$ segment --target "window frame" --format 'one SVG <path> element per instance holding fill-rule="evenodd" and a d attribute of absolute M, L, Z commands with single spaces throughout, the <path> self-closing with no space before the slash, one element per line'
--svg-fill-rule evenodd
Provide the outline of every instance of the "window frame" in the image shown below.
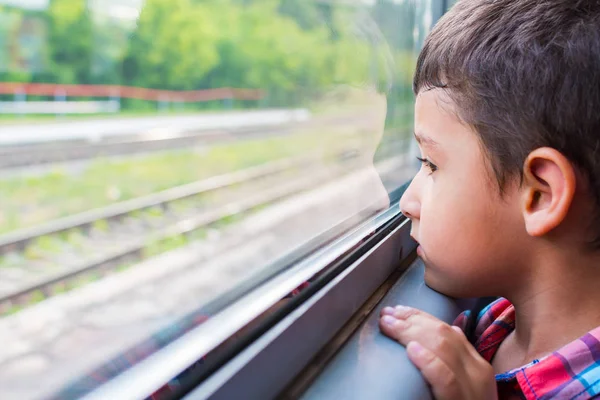
<path fill-rule="evenodd" d="M 378 232 L 367 240 L 363 246 L 369 248 L 359 259 L 353 262 L 324 287 L 279 322 L 264 335 L 240 353 L 215 374 L 203 382 L 184 398 L 190 400 L 209 398 L 219 399 L 242 398 L 274 398 L 282 392 L 310 362 L 313 358 L 344 326 L 382 284 L 395 272 L 402 272 L 407 266 L 402 260 L 410 257 L 416 247 L 416 243 L 410 238 L 410 222 L 396 212 L 392 219 Z"/>
<path fill-rule="evenodd" d="M 308 293 L 258 337 L 227 361 L 211 375 L 183 393 L 184 399 L 227 398 L 237 395 L 246 398 L 273 398 L 282 392 L 304 369 L 318 352 L 329 342 L 391 276 L 402 275 L 408 266 L 407 261 L 413 259 L 416 244 L 410 237 L 410 221 L 401 214 L 398 201 L 410 181 L 389 193 L 392 204 L 390 208 L 369 219 L 354 230 L 310 255 L 276 276 L 272 276 L 259 287 L 249 291 L 207 321 L 108 382 L 84 396 L 86 400 L 103 400 L 107 398 L 120 398 L 129 399 L 146 398 L 262 314 L 272 305 L 313 276 L 328 269 L 337 272 L 315 292 Z M 415 51 L 421 47 L 425 36 L 434 24 L 452 4 L 452 0 L 428 0 L 419 3 L 415 33 Z M 319 335 L 309 335 L 313 327 L 319 327 Z M 413 155 L 418 149 L 413 142 L 409 154 Z M 298 249 L 296 256 L 304 255 L 306 249 Z"/>
<path fill-rule="evenodd" d="M 409 222 L 401 213 L 397 203 L 336 241 L 309 256 L 242 297 L 189 332 L 130 368 L 115 378 L 105 383 L 83 397 L 87 400 L 113 398 L 146 398 L 205 356 L 301 284 L 317 274 L 327 271 L 330 276 L 329 282 L 322 282 L 323 287 L 313 286 L 312 292 L 292 303 L 287 315 L 283 317 L 248 347 L 235 356 L 206 380 L 213 382 L 229 370 L 229 366 L 234 365 L 266 340 L 279 338 L 271 337 L 273 330 L 293 321 L 296 333 L 316 324 L 307 322 L 299 316 L 306 313 L 313 314 L 318 308 L 317 304 L 329 304 L 341 293 L 353 293 L 352 307 L 343 314 L 343 323 L 347 320 L 397 267 L 400 260 L 399 251 L 406 256 L 417 246 L 410 237 Z M 331 328 L 331 336 L 340 328 L 340 322 Z M 361 276 L 363 280 L 343 279 L 347 276 Z M 318 352 L 318 344 L 310 350 Z M 251 365 L 252 359 L 248 358 L 246 364 Z M 282 365 L 280 360 L 273 365 Z M 234 383 L 232 379 L 226 386 Z M 375 261 L 380 265 L 373 265 Z"/>

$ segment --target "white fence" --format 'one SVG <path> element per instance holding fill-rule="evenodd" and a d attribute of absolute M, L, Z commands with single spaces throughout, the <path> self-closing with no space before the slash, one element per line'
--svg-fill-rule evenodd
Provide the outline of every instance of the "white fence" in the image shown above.
<path fill-rule="evenodd" d="M 120 111 L 120 102 L 117 100 L 108 100 L 106 101 L 9 101 L 0 101 L 0 114 L 53 114 L 57 115 L 70 114 L 89 114 L 112 113 L 116 113 Z"/>

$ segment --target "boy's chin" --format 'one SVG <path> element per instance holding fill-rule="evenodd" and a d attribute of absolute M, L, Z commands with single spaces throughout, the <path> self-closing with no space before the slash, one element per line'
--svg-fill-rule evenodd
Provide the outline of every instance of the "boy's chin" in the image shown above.
<path fill-rule="evenodd" d="M 465 280 L 454 277 L 450 277 L 445 274 L 442 274 L 426 266 L 424 280 L 427 286 L 439 293 L 452 298 L 464 298 L 483 297 L 486 295 L 481 292 L 481 285 L 469 285 Z"/>

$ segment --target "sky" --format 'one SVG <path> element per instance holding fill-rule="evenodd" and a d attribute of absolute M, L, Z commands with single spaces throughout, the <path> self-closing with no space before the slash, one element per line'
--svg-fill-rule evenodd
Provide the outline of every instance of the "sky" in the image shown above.
<path fill-rule="evenodd" d="M 138 16 L 144 0 L 89 0 L 90 7 L 96 11 L 106 13 L 116 18 L 129 19 L 136 19 Z M 7 5 L 26 9 L 37 10 L 42 10 L 47 8 L 50 0 L 0 0 L 0 5 Z"/>
<path fill-rule="evenodd" d="M 91 8 L 97 11 L 102 12 L 117 18 L 126 19 L 136 19 L 139 15 L 142 6 L 145 0 L 89 0 Z M 0 5 L 6 5 L 35 10 L 42 10 L 47 8 L 50 0 L 0 0 Z M 376 0 L 319 0 L 322 1 L 331 1 L 346 2 L 350 3 L 357 2 L 369 5 L 374 4 Z M 393 2 L 400 3 L 407 0 L 392 0 Z"/>
<path fill-rule="evenodd" d="M 40 10 L 46 8 L 50 0 L 0 0 L 0 5 L 8 5 L 23 8 L 35 10 Z"/>

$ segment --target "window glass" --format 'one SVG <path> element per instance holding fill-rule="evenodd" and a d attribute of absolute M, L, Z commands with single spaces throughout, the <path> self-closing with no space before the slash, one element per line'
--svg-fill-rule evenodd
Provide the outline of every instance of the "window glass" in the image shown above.
<path fill-rule="evenodd" d="M 447 9 L 450 9 L 457 1 L 458 0 L 448 0 Z"/>
<path fill-rule="evenodd" d="M 0 0 L 0 343 L 0 397 L 4 399 L 40 399 L 62 390 L 68 398 L 73 381 L 91 390 L 211 316 L 201 311 L 212 305 L 212 314 L 258 283 L 276 265 L 289 265 L 300 247 L 311 251 L 324 244 L 323 231 L 340 235 L 389 206 L 389 196 L 416 172 L 409 154 L 413 112 L 411 81 L 418 47 L 433 17 L 409 0 Z"/>

